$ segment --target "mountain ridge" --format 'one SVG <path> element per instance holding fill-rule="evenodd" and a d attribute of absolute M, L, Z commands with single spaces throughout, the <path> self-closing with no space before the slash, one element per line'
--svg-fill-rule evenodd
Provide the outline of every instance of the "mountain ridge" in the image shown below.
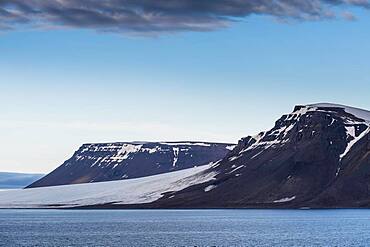
<path fill-rule="evenodd" d="M 62 186 L 53 188 L 57 191 L 63 188 L 66 198 L 62 199 L 64 207 L 113 208 L 350 208 L 370 208 L 370 116 L 369 111 L 351 107 L 320 103 L 308 105 L 297 105 L 291 113 L 282 115 L 271 129 L 240 139 L 237 145 L 221 159 L 197 169 L 193 168 L 136 179 L 131 179 L 115 181 L 116 185 L 122 186 L 120 192 L 116 194 L 103 191 L 98 195 L 94 195 L 89 186 L 98 186 L 98 183 L 85 184 L 83 188 L 70 185 L 75 191 L 86 190 L 94 197 L 93 202 L 75 205 L 68 199 L 69 195 Z M 19 192 L 19 197 L 15 196 L 10 202 L 17 203 L 22 202 L 22 193 L 29 193 L 37 196 L 37 188 Z M 142 183 L 149 185 L 148 181 L 161 181 L 159 187 L 148 188 L 144 191 L 140 190 Z M 130 191 L 136 191 L 135 200 L 129 200 L 122 194 L 128 187 Z M 145 200 L 152 194 L 161 195 L 154 200 Z M 105 182 L 107 187 L 114 186 L 109 182 Z M 178 177 L 172 180 L 163 178 L 173 178 Z M 44 192 L 49 188 L 42 188 Z"/>

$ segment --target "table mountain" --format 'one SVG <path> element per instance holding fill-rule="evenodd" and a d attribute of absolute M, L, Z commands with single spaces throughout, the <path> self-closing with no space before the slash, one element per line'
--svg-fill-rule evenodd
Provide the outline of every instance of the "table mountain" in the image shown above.
<path fill-rule="evenodd" d="M 107 143 L 85 144 L 80 147 L 73 155 L 73 156 L 52 172 L 29 186 L 27 188 L 84 183 L 97 182 L 136 178 L 180 170 L 203 165 L 216 161 L 224 157 L 235 145 L 231 144 L 196 142 L 121 142 L 117 143 Z"/>

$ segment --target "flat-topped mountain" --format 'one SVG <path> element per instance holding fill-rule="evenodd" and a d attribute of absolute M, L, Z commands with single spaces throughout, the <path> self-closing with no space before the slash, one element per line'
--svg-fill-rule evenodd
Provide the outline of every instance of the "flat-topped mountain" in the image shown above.
<path fill-rule="evenodd" d="M 28 186 L 29 188 L 70 184 L 97 182 L 136 178 L 185 169 L 204 165 L 218 160 L 224 157 L 235 145 L 231 144 L 196 142 L 121 142 L 117 143 L 107 143 L 85 144 L 80 147 L 73 155 L 73 156 L 52 172 L 41 179 Z"/>

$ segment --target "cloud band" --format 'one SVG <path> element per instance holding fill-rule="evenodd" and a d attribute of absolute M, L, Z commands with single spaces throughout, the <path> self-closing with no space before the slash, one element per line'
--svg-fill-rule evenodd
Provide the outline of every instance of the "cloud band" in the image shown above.
<path fill-rule="evenodd" d="M 0 29 L 15 29 L 20 26 L 39 27 L 67 27 L 92 29 L 96 31 L 146 33 L 167 33 L 183 31 L 208 31 L 228 26 L 233 22 L 252 15 L 266 15 L 282 19 L 313 20 L 318 20 L 336 17 L 336 8 L 343 9 L 346 17 L 353 17 L 346 9 L 355 6 L 370 8 L 369 0 L 26 0 L 0 0 Z"/>

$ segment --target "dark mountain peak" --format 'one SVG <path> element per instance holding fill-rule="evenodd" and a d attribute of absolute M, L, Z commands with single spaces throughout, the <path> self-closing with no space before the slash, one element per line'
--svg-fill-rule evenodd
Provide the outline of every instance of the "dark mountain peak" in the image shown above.
<path fill-rule="evenodd" d="M 262 132 L 255 136 L 249 136 L 240 140 L 233 152 L 229 153 L 230 159 L 235 160 L 238 158 L 234 155 L 248 154 L 255 158 L 267 149 L 281 148 L 283 147 L 297 150 L 302 146 L 303 150 L 307 144 L 312 144 L 325 146 L 325 151 L 334 152 L 339 158 L 345 156 L 356 141 L 368 133 L 370 129 L 370 112 L 365 110 L 339 105 L 329 104 L 302 105 L 295 106 L 293 112 L 284 115 L 276 121 L 274 127 L 268 131 Z"/>
<path fill-rule="evenodd" d="M 233 151 L 210 170 L 218 174 L 216 179 L 203 185 L 198 185 L 181 192 L 186 194 L 186 201 L 214 206 L 227 205 L 233 207 L 253 207 L 320 206 L 332 206 L 331 203 L 340 203 L 344 205 L 354 200 L 353 195 L 363 200 L 367 199 L 370 206 L 370 197 L 367 192 L 363 194 L 370 186 L 370 112 L 356 108 L 334 104 L 322 103 L 309 105 L 299 105 L 294 108 L 293 112 L 285 114 L 276 121 L 274 127 L 267 131 L 241 139 Z M 205 192 L 205 188 L 210 188 L 211 185 L 213 190 Z M 222 195 L 222 204 L 221 202 L 217 195 Z M 183 193 L 180 197 L 185 197 Z"/>

